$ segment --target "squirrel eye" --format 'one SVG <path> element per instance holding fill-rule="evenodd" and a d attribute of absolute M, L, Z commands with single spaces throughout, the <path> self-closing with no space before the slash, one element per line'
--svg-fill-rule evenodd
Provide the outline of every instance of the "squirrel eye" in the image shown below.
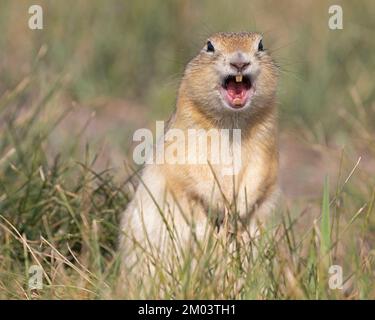
<path fill-rule="evenodd" d="M 258 51 L 264 51 L 263 43 L 261 39 L 258 45 Z"/>
<path fill-rule="evenodd" d="M 211 42 L 209 41 L 207 41 L 207 52 L 214 52 L 215 50 L 215 49 Z"/>

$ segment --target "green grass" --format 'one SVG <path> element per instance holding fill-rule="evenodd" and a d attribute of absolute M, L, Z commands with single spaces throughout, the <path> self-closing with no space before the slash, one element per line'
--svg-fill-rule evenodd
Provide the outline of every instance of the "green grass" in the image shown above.
<path fill-rule="evenodd" d="M 374 43 L 370 41 L 374 24 L 372 15 L 374 3 L 366 0 L 359 6 L 344 0 L 344 31 L 331 32 L 327 27 L 327 3 L 300 5 L 298 1 L 291 1 L 292 10 L 285 10 L 285 5 L 259 1 L 254 2 L 242 1 L 235 7 L 224 1 L 180 3 L 172 1 L 132 2 L 109 1 L 104 7 L 101 1 L 81 1 L 76 5 L 59 2 L 42 2 L 45 9 L 45 29 L 34 33 L 26 28 L 28 2 L 2 1 L 0 5 L 0 53 L 0 299 L 53 299 L 62 298 L 85 299 L 121 298 L 260 299 L 375 299 L 374 258 L 375 228 L 374 210 L 375 194 L 374 162 L 375 150 L 375 87 L 372 79 L 375 68 Z M 123 293 L 118 289 L 119 263 L 117 244 L 120 217 L 132 194 L 122 161 L 128 159 L 133 122 L 124 120 L 124 126 L 111 123 L 123 110 L 113 109 L 114 116 L 99 138 L 99 130 L 88 136 L 91 125 L 99 127 L 95 119 L 103 119 L 100 101 L 124 100 L 139 107 L 145 123 L 166 118 L 173 107 L 179 78 L 187 61 L 198 51 L 205 38 L 212 30 L 264 30 L 265 42 L 283 69 L 279 96 L 281 132 L 292 131 L 312 149 L 327 150 L 333 147 L 343 152 L 334 167 L 320 167 L 315 170 L 327 172 L 330 178 L 316 186 L 321 196 L 300 197 L 283 200 L 272 221 L 250 245 L 238 241 L 234 250 L 224 241 L 209 236 L 203 250 L 195 248 L 172 266 L 172 276 L 167 274 L 162 260 L 156 277 L 146 276 L 143 285 L 130 278 Z M 28 286 L 28 267 L 35 264 L 44 267 L 44 289 L 31 291 Z M 333 264 L 343 266 L 343 290 L 330 290 L 328 267 Z M 77 116 L 77 110 L 97 111 L 97 117 Z M 103 153 L 114 154 L 121 150 L 119 159 L 103 161 Z M 109 149 L 103 149 L 105 137 L 109 137 Z"/>

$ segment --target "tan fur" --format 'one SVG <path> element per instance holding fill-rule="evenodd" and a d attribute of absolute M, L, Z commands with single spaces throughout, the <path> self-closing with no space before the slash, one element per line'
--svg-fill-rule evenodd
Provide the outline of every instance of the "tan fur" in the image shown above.
<path fill-rule="evenodd" d="M 277 184 L 278 162 L 276 107 L 275 100 L 277 81 L 277 68 L 267 52 L 257 52 L 257 46 L 261 36 L 256 33 L 217 33 L 210 38 L 217 48 L 214 55 L 207 54 L 204 48 L 187 66 L 179 89 L 176 110 L 167 130 L 176 128 L 186 131 L 193 128 L 208 130 L 212 128 L 240 128 L 242 133 L 241 149 L 242 165 L 240 172 L 234 176 L 220 176 L 220 165 L 198 164 L 158 164 L 147 165 L 142 172 L 140 184 L 132 201 L 123 215 L 122 224 L 121 249 L 128 264 L 135 262 L 134 243 L 155 253 L 162 254 L 167 246 L 165 241 L 167 230 L 159 209 L 163 212 L 171 227 L 178 237 L 176 241 L 187 242 L 191 234 L 189 230 L 194 224 L 196 235 L 202 236 L 207 225 L 214 224 L 207 219 L 208 211 L 213 210 L 218 215 L 230 215 L 236 207 L 243 230 L 250 227 L 255 217 L 263 220 L 274 206 L 278 191 Z M 224 108 L 217 92 L 219 84 L 217 68 L 226 67 L 230 55 L 238 51 L 245 52 L 250 58 L 256 86 L 256 92 L 249 108 L 245 110 L 231 110 Z"/>

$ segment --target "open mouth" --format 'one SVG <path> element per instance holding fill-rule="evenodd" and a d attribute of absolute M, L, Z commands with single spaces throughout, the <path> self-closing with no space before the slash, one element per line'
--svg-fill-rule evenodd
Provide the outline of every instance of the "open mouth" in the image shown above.
<path fill-rule="evenodd" d="M 230 75 L 224 78 L 221 89 L 221 93 L 226 102 L 234 109 L 239 109 L 245 106 L 248 101 L 252 96 L 254 92 L 254 87 L 252 83 L 251 78 L 247 75 L 237 74 L 239 75 Z"/>

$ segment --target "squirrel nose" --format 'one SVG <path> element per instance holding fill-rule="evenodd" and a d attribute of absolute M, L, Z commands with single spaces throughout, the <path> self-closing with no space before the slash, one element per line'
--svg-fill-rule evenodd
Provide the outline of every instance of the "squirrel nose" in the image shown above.
<path fill-rule="evenodd" d="M 250 64 L 249 62 L 241 61 L 234 61 L 230 63 L 231 67 L 235 68 L 239 72 L 240 72 L 249 66 Z"/>

